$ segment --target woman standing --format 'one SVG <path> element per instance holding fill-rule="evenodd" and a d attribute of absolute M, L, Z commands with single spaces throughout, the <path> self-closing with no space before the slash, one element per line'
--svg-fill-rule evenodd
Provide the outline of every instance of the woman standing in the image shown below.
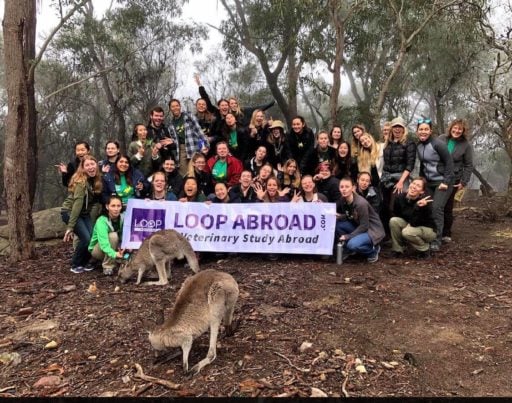
<path fill-rule="evenodd" d="M 362 172 L 366 172 L 370 173 L 371 177 L 371 183 L 374 188 L 378 189 L 380 178 L 378 173 L 377 166 L 379 158 L 379 147 L 372 136 L 368 133 L 364 133 L 359 139 L 360 146 L 357 158 L 358 173 Z"/>
<path fill-rule="evenodd" d="M 473 167 L 473 148 L 468 140 L 468 126 L 466 121 L 461 119 L 456 119 L 449 124 L 447 135 L 440 136 L 440 140 L 445 142 L 452 157 L 454 166 L 454 183 L 453 190 L 445 206 L 444 213 L 444 221 L 442 239 L 445 242 L 451 242 L 453 219 L 453 210 L 455 194 L 459 191 L 463 190 L 468 184 L 471 178 Z"/>
<path fill-rule="evenodd" d="M 127 154 L 130 159 L 130 162 L 133 167 L 141 171 L 145 178 L 149 177 L 153 171 L 153 164 L 160 164 L 160 157 L 159 148 L 161 147 L 160 143 L 154 144 L 152 140 L 147 138 L 148 131 L 145 125 L 139 123 L 134 125 L 132 141 L 129 145 Z"/>
<path fill-rule="evenodd" d="M 270 132 L 267 138 L 268 150 L 268 159 L 275 169 L 280 169 L 280 165 L 284 164 L 291 156 L 285 133 L 285 128 L 283 123 L 279 120 L 274 120 L 269 128 Z"/>
<path fill-rule="evenodd" d="M 115 165 L 119 156 L 120 152 L 120 146 L 118 140 L 110 140 L 106 142 L 105 148 L 105 152 L 106 158 L 99 162 L 100 169 L 102 173 L 108 173 Z"/>
<path fill-rule="evenodd" d="M 63 240 L 66 242 L 71 240 L 75 233 L 79 239 L 73 254 L 71 272 L 78 274 L 87 271 L 93 270 L 94 267 L 87 265 L 90 258 L 88 248 L 93 228 L 91 216 L 96 216 L 100 208 L 100 196 L 102 192 L 102 187 L 101 174 L 96 160 L 93 156 L 85 155 L 81 160 L 76 172 L 71 178 L 69 182 L 67 198 L 64 200 L 61 211 L 62 220 L 67 226 Z"/>
<path fill-rule="evenodd" d="M 335 163 L 333 171 L 334 176 L 338 179 L 348 176 L 352 178 L 355 182 L 357 175 L 358 171 L 357 167 L 357 163 L 356 159 L 351 156 L 351 152 L 350 145 L 347 141 L 342 141 L 339 145 L 337 150 L 337 154 L 335 157 Z"/>
<path fill-rule="evenodd" d="M 339 146 L 343 140 L 342 134 L 342 130 L 341 126 L 337 125 L 334 125 L 331 130 L 329 134 L 329 145 L 336 150 L 337 150 Z"/>
<path fill-rule="evenodd" d="M 382 221 L 389 236 L 389 220 L 392 215 L 394 199 L 397 195 L 407 191 L 410 173 L 413 171 L 416 159 L 416 144 L 412 140 L 408 138 L 408 132 L 405 122 L 400 116 L 391 121 L 391 133 L 384 147 L 383 156 L 384 160 L 383 171 L 380 181 L 383 207 L 381 213 Z"/>
<path fill-rule="evenodd" d="M 225 117 L 224 124 L 222 128 L 222 137 L 224 141 L 228 144 L 230 154 L 235 157 L 241 161 L 245 161 L 247 157 L 248 140 L 248 136 L 247 129 L 241 126 L 237 122 L 236 118 L 232 113 L 228 113 Z"/>
<path fill-rule="evenodd" d="M 299 168 L 303 166 L 302 161 L 304 157 L 310 150 L 314 148 L 315 137 L 311 129 L 308 128 L 304 118 L 300 116 L 297 116 L 292 119 L 292 128 L 288 134 L 287 139 L 291 155 L 291 158 L 295 159 L 299 164 Z"/>
<path fill-rule="evenodd" d="M 360 146 L 359 138 L 366 132 L 366 127 L 362 124 L 356 124 L 352 126 L 351 131 L 352 135 L 351 148 L 351 156 L 353 157 L 357 157 L 358 155 L 359 150 Z"/>
<path fill-rule="evenodd" d="M 80 163 L 84 156 L 90 154 L 90 145 L 85 141 L 78 141 L 75 145 L 74 150 L 75 156 L 73 160 L 66 165 L 62 162 L 57 165 L 56 166 L 61 174 L 62 178 L 62 182 L 63 186 L 68 187 L 71 178 L 76 171 Z"/>
<path fill-rule="evenodd" d="M 446 144 L 442 140 L 432 137 L 432 123 L 430 119 L 418 119 L 417 134 L 419 141 L 417 148 L 417 152 L 420 163 L 420 176 L 426 177 L 427 185 L 427 189 L 433 197 L 433 216 L 437 231 L 436 238 L 431 244 L 430 249 L 434 252 L 439 251 L 441 245 L 444 222 L 444 208 L 453 190 L 453 160 Z"/>

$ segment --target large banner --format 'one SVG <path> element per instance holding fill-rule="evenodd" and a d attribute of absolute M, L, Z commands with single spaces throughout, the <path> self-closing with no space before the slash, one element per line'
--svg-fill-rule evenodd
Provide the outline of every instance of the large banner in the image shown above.
<path fill-rule="evenodd" d="M 335 204 L 329 203 L 255 203 L 233 204 L 211 204 L 191 202 L 187 203 L 177 202 L 130 199 L 125 213 L 122 242 L 122 248 L 137 250 L 144 239 L 160 229 L 174 229 L 187 238 L 195 251 L 216 252 L 285 253 L 300 254 L 331 254 L 335 227 Z"/>

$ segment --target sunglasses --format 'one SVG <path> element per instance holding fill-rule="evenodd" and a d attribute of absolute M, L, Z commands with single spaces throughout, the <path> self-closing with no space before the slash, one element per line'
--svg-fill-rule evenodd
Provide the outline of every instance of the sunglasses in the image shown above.
<path fill-rule="evenodd" d="M 427 124 L 431 124 L 432 122 L 430 118 L 420 118 L 420 120 L 419 118 L 417 122 L 418 124 L 418 125 L 423 123 Z"/>

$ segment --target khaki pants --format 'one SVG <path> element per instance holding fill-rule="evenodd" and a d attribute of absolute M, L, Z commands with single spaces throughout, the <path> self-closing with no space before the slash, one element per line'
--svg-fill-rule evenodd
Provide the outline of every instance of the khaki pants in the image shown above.
<path fill-rule="evenodd" d="M 181 176 L 185 176 L 187 174 L 188 168 L 188 162 L 185 145 L 181 144 L 179 146 L 179 172 Z"/>
<path fill-rule="evenodd" d="M 104 269 L 111 270 L 115 269 L 118 265 L 115 258 L 112 258 L 105 254 L 100 248 L 98 242 L 92 250 L 91 254 L 94 259 L 102 261 L 102 268 Z M 109 233 L 109 241 L 112 249 L 117 250 L 119 243 L 119 237 L 116 231 Z"/>
<path fill-rule="evenodd" d="M 417 227 L 412 227 L 403 219 L 399 217 L 392 217 L 389 223 L 392 242 L 392 250 L 396 252 L 404 252 L 404 241 L 410 244 L 415 249 L 418 251 L 424 252 L 428 250 L 430 246 L 430 243 L 436 239 L 436 234 L 432 228 L 423 226 Z"/>

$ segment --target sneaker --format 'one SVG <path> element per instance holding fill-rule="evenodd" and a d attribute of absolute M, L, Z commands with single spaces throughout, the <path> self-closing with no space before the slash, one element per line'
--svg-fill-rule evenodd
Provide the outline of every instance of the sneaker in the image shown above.
<path fill-rule="evenodd" d="M 416 256 L 417 259 L 422 260 L 431 258 L 431 255 L 430 250 L 425 250 L 427 251 L 420 251 Z"/>
<path fill-rule="evenodd" d="M 438 252 L 440 251 L 440 247 L 438 243 L 433 242 L 433 243 L 430 244 L 430 251 L 433 252 Z"/>
<path fill-rule="evenodd" d="M 443 236 L 442 238 L 442 242 L 444 243 L 448 243 L 452 242 L 452 238 L 449 236 Z"/>
<path fill-rule="evenodd" d="M 381 249 L 380 245 L 376 245 L 378 246 L 374 247 L 375 251 L 374 251 L 373 255 L 367 258 L 368 263 L 374 263 L 378 261 L 379 255 Z"/>
<path fill-rule="evenodd" d="M 80 266 L 73 266 L 70 270 L 72 273 L 79 274 L 84 272 L 84 267 Z"/>
<path fill-rule="evenodd" d="M 83 270 L 86 272 L 92 271 L 97 267 L 93 264 L 89 263 L 87 265 L 83 267 Z"/>

